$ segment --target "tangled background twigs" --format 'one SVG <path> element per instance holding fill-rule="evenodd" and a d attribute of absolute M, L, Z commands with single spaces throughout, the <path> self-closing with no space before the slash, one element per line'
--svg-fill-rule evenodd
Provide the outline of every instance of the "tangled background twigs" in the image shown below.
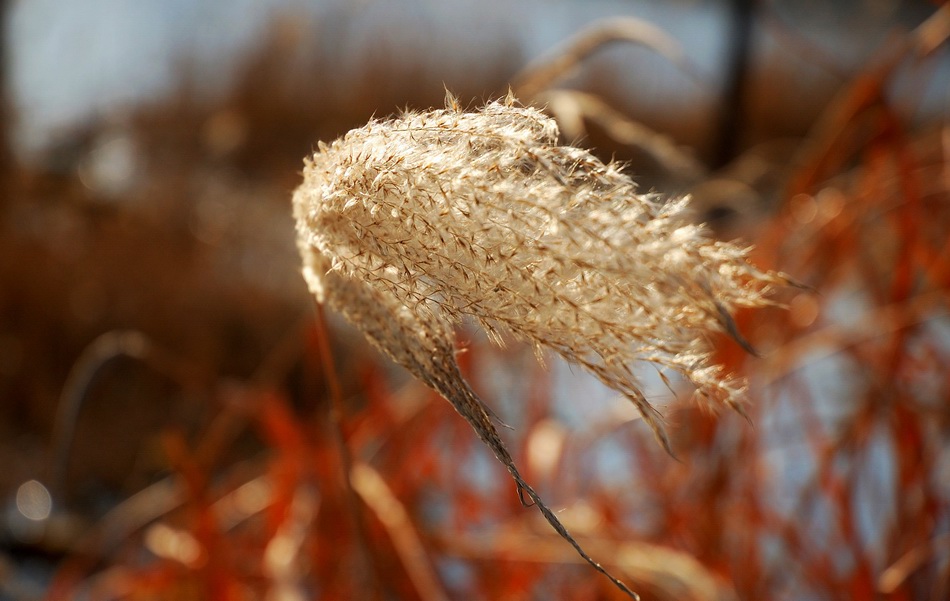
<path fill-rule="evenodd" d="M 317 153 L 316 163 L 355 161 L 338 147 L 312 148 L 357 127 L 353 142 L 370 149 L 384 131 L 390 146 L 433 159 L 463 149 L 465 167 L 487 183 L 479 189 L 448 168 L 449 188 L 399 172 L 408 163 L 313 178 L 379 177 L 388 214 L 354 203 L 336 223 L 377 224 L 400 235 L 380 240 L 348 230 L 321 241 L 328 255 L 372 241 L 374 268 L 351 252 L 324 283 L 361 302 L 352 307 L 384 349 L 415 339 L 405 355 L 489 434 L 576 544 L 646 599 L 946 599 L 950 590 L 948 454 L 950 231 L 947 118 L 947 7 L 928 2 L 793 3 L 774 0 L 754 4 L 740 82 L 726 91 L 724 3 L 659 3 L 638 15 L 660 28 L 601 25 L 611 3 L 443 2 L 313 4 L 276 18 L 256 44 L 210 61 L 215 75 L 241 64 L 215 93 L 197 60 L 166 95 L 150 88 L 143 102 L 105 105 L 117 60 L 95 70 L 97 108 L 32 156 L 23 153 L 22 125 L 52 98 L 82 98 L 81 64 L 112 48 L 135 64 L 129 84 L 164 71 L 151 43 L 165 10 L 191 11 L 200 3 L 152 3 L 145 33 L 116 5 L 99 15 L 92 0 L 78 12 L 67 2 L 29 28 L 11 16 L 0 156 L 0 462 L 0 597 L 16 599 L 383 599 L 621 598 L 623 594 L 561 539 L 541 512 L 523 507 L 510 478 L 449 403 L 377 352 L 333 310 L 324 329 L 315 327 L 312 297 L 302 279 L 289 197 L 301 181 L 300 157 Z M 743 280 L 762 293 L 756 275 L 731 274 L 662 280 L 703 333 L 695 354 L 745 386 L 747 421 L 730 410 L 712 416 L 676 368 L 649 368 L 650 357 L 684 367 L 649 337 L 634 346 L 632 375 L 619 368 L 615 323 L 636 313 L 637 302 L 616 311 L 596 291 L 629 290 L 658 270 L 630 263 L 635 256 L 670 257 L 671 273 L 707 245 L 766 271 L 787 272 L 810 289 L 768 283 L 770 306 L 715 305 L 718 284 Z M 493 109 L 507 120 L 506 129 L 469 147 L 463 142 L 485 117 L 484 98 L 501 98 L 524 66 L 567 65 L 526 101 L 557 120 L 562 137 L 555 144 L 548 116 L 502 102 Z M 581 358 L 637 387 L 665 418 L 674 461 L 652 439 L 635 406 L 543 344 L 577 344 L 589 345 Z M 594 215 L 574 207 L 565 223 L 552 219 L 566 190 L 581 187 L 588 201 L 628 186 L 628 177 L 642 186 Z M 449 234 L 457 263 L 405 242 L 407 231 L 428 240 L 441 231 L 440 203 L 454 195 Z M 721 100 L 741 96 L 728 163 L 719 162 Z M 217 27 L 211 2 L 172 26 L 176 49 L 192 22 L 204 41 Z M 540 201 L 545 211 L 507 211 L 495 187 L 512 177 L 527 184 L 505 192 L 525 210 Z M 417 111 L 441 104 L 446 86 L 476 110 Z M 277 0 L 228 11 L 229 18 L 268 22 L 256 9 Z M 405 251 L 424 271 L 385 270 Z M 547 49 L 571 48 L 570 39 L 587 40 L 560 64 Z M 395 132 L 415 118 L 447 129 Z M 56 457 L 66 457 L 61 486 L 47 476 Z M 652 222 L 669 235 L 651 249 L 646 229 Z M 44 3 L 4 3 L 9 14 L 35 11 Z M 693 196 L 688 205 L 670 204 L 654 191 Z M 57 57 L 50 68 L 20 70 L 43 56 Z M 506 152 L 508 171 L 492 170 L 490 156 Z M 478 332 L 483 329 L 513 342 L 500 348 Z M 432 197 L 403 202 L 416 189 L 432 189 Z M 751 356 L 730 334 L 740 334 L 761 356 Z M 547 317 L 515 330 L 537 308 Z M 606 261 L 628 243 L 638 251 Z M 410 106 L 397 118 L 365 123 Z"/>

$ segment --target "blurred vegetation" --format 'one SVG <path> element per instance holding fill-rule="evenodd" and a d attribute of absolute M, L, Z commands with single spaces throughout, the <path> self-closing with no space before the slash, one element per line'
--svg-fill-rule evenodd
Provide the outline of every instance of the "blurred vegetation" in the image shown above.
<path fill-rule="evenodd" d="M 381 57 L 346 103 L 330 102 L 322 79 L 301 77 L 333 66 L 292 59 L 300 30 L 281 20 L 225 98 L 208 101 L 187 72 L 176 97 L 139 106 L 120 122 L 91 123 L 55 149 L 42 165 L 22 166 L 0 150 L 0 463 L 0 493 L 5 504 L 0 560 L 0 598 L 247 599 L 618 599 L 618 591 L 576 557 L 534 510 L 523 508 L 510 481 L 447 403 L 382 360 L 331 316 L 319 322 L 299 274 L 289 202 L 304 157 L 319 140 L 329 140 L 397 104 L 440 105 L 444 90 Z M 567 137 L 625 159 L 650 187 L 694 194 L 697 218 L 710 222 L 718 235 L 756 244 L 755 261 L 790 274 L 809 288 L 779 291 L 786 308 L 739 315 L 739 328 L 764 357 L 751 357 L 725 338 L 716 353 L 731 370 L 750 377 L 749 423 L 734 415 L 713 416 L 674 399 L 666 410 L 678 462 L 669 458 L 629 414 L 590 409 L 588 426 L 575 430 L 559 410 L 550 374 L 517 345 L 499 351 L 467 331 L 464 367 L 484 389 L 508 391 L 500 398 L 482 395 L 514 429 L 504 434 L 524 473 L 589 552 L 648 599 L 946 599 L 950 594 L 950 297 L 950 135 L 945 117 L 921 122 L 889 95 L 895 80 L 912 74 L 925 84 L 930 62 L 946 55 L 950 10 L 935 2 L 926 21 L 910 32 L 895 33 L 792 138 L 802 113 L 746 131 L 725 164 L 620 110 L 605 73 L 587 90 L 559 86 L 557 77 L 532 94 L 559 118 Z M 780 72 L 771 84 L 738 84 L 739 120 L 752 127 L 769 95 L 806 97 L 810 90 L 783 90 Z M 487 80 L 452 85 L 462 99 L 501 94 L 525 79 L 500 71 Z M 793 28 L 770 21 L 799 54 L 821 53 Z M 31 520 L 45 489 L 53 495 L 50 516 Z M 666 57 L 669 47 L 643 40 L 642 31 L 628 36 Z M 4 135 L 14 115 L 0 113 Z"/>

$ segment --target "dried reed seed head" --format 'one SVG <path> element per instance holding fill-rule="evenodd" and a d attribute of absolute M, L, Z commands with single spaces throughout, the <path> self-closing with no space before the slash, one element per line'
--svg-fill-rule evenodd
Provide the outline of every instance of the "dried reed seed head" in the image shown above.
<path fill-rule="evenodd" d="M 447 397 L 469 420 L 474 414 L 462 404 L 480 404 L 458 374 L 453 347 L 453 326 L 464 318 L 474 319 L 497 343 L 507 333 L 534 345 L 539 354 L 546 348 L 583 367 L 635 403 L 647 423 L 668 448 L 661 420 L 644 396 L 632 365 L 643 361 L 683 375 L 702 397 L 738 407 L 743 383 L 725 376 L 710 360 L 707 334 L 713 330 L 737 334 L 729 314 L 737 307 L 762 305 L 768 285 L 782 278 L 758 270 L 747 261 L 747 249 L 710 239 L 702 228 L 685 218 L 686 199 L 667 201 L 637 192 L 635 183 L 614 164 L 605 164 L 583 149 L 559 145 L 556 122 L 538 110 L 518 106 L 510 99 L 464 113 L 452 99 L 445 110 L 408 113 L 390 120 L 372 122 L 319 149 L 305 165 L 304 180 L 293 197 L 305 277 L 316 298 L 340 312 L 383 351 Z"/>

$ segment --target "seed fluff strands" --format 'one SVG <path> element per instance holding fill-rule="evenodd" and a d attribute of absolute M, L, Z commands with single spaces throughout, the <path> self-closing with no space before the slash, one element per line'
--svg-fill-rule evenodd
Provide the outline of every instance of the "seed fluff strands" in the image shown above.
<path fill-rule="evenodd" d="M 684 216 L 687 199 L 668 201 L 637 193 L 635 183 L 613 164 L 605 164 L 583 149 L 559 145 L 556 122 L 536 109 L 517 106 L 513 98 L 491 103 L 476 112 L 464 112 L 450 95 L 445 109 L 406 114 L 390 120 L 372 122 L 319 149 L 305 164 L 304 180 L 292 196 L 304 276 L 316 299 L 341 313 L 377 347 L 445 397 L 470 424 L 558 533 L 569 541 L 581 556 L 632 596 L 636 596 L 585 553 L 519 473 L 495 427 L 490 412 L 462 377 L 455 359 L 453 326 L 467 318 L 476 322 L 499 344 L 504 333 L 534 345 L 539 357 L 546 348 L 581 366 L 632 402 L 666 449 L 671 449 L 660 416 L 645 397 L 632 366 L 643 361 L 683 375 L 700 397 L 738 408 L 743 384 L 726 376 L 710 360 L 708 332 L 727 332 L 744 344 L 730 316 L 734 308 L 764 305 L 768 285 L 786 281 L 780 276 L 759 271 L 746 260 L 747 249 L 713 240 Z"/>

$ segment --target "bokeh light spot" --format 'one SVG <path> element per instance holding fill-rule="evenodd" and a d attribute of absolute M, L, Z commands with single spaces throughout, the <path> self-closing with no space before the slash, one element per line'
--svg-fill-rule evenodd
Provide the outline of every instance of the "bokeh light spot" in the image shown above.
<path fill-rule="evenodd" d="M 31 520 L 40 521 L 47 519 L 50 515 L 52 510 L 52 498 L 48 490 L 43 484 L 36 480 L 30 480 L 20 485 L 17 491 L 16 498 L 16 505 L 19 512 L 25 517 Z"/>

